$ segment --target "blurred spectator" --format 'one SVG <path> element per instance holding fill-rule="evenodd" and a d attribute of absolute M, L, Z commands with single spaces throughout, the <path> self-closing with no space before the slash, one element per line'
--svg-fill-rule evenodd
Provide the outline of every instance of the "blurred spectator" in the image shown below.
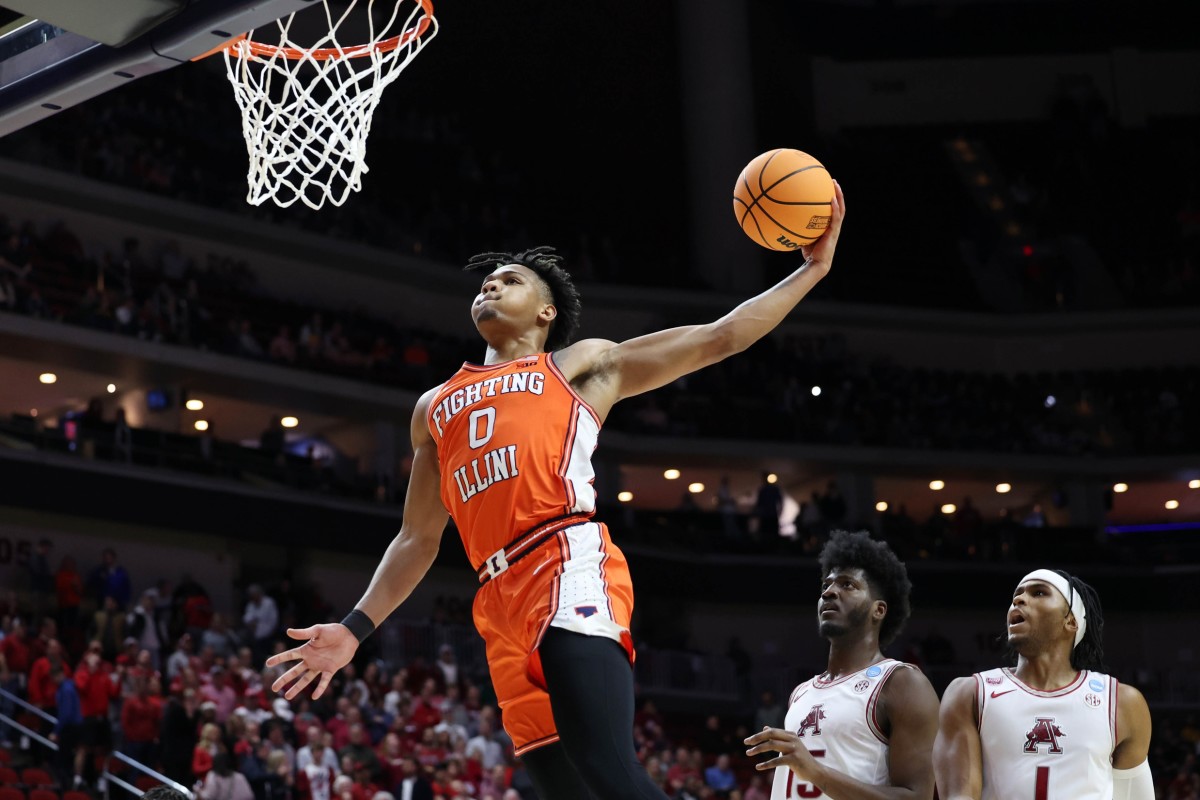
<path fill-rule="evenodd" d="M 58 746 L 57 767 L 63 785 L 78 789 L 84 786 L 84 769 L 87 750 L 84 741 L 84 720 L 79 693 L 73 679 L 60 663 L 54 667 L 49 677 L 55 691 L 53 703 L 56 718 L 54 737 Z"/>
<path fill-rule="evenodd" d="M 247 591 L 248 598 L 242 620 L 248 631 L 255 663 L 261 663 L 270 655 L 279 624 L 279 613 L 274 599 L 265 594 L 261 585 L 251 584 Z"/>
<path fill-rule="evenodd" d="M 58 622 L 65 636 L 79 627 L 79 612 L 83 595 L 83 581 L 77 570 L 75 559 L 69 555 L 63 557 L 55 577 L 55 589 L 58 613 Z"/>
<path fill-rule="evenodd" d="M 221 729 L 218 724 L 211 722 L 205 724 L 201 727 L 198 741 L 193 751 L 192 760 L 192 771 L 197 781 L 204 781 L 215 766 L 216 758 L 221 755 L 228 756 L 221 738 Z M 215 704 L 208 701 L 200 705 L 202 713 L 207 705 L 210 709 L 215 712 Z"/>
<path fill-rule="evenodd" d="M 755 712 L 753 728 L 756 732 L 766 727 L 782 727 L 786 711 L 785 707 L 776 698 L 773 692 L 769 690 L 764 690 L 761 696 L 759 705 Z"/>
<path fill-rule="evenodd" d="M 470 739 L 467 743 L 467 751 L 468 757 L 477 758 L 485 771 L 490 770 L 501 763 L 503 758 L 503 751 L 499 743 L 495 740 L 491 722 L 487 719 L 481 719 L 479 723 L 478 734 Z"/>
<path fill-rule="evenodd" d="M 56 692 L 59 685 L 51 678 L 55 672 L 68 672 L 70 667 L 65 661 L 62 645 L 56 640 L 52 639 L 47 644 L 45 653 L 33 661 L 29 674 L 28 685 L 28 698 L 30 702 L 53 716 L 55 712 Z"/>
<path fill-rule="evenodd" d="M 105 660 L 114 661 L 122 648 L 125 637 L 125 615 L 120 612 L 118 600 L 113 595 L 106 595 L 103 599 L 101 608 L 95 612 L 91 625 L 87 633 L 87 638 L 94 643 L 99 643 Z"/>
<path fill-rule="evenodd" d="M 285 433 L 281 423 L 281 417 L 277 415 L 272 415 L 267 426 L 260 435 L 260 449 L 266 455 L 273 458 L 281 454 L 285 443 Z"/>
<path fill-rule="evenodd" d="M 127 463 L 132 461 L 132 431 L 127 422 L 125 408 L 118 407 L 115 413 L 113 432 L 113 446 L 114 458 Z"/>
<path fill-rule="evenodd" d="M 106 598 L 111 597 L 116 603 L 116 609 L 124 609 L 129 603 L 132 591 L 130 578 L 124 567 L 117 562 L 117 556 L 113 548 L 105 548 L 101 554 L 101 562 L 89 575 L 87 582 L 87 590 L 96 601 L 98 606 L 103 606 Z"/>
<path fill-rule="evenodd" d="M 123 668 L 114 666 L 102 657 L 102 647 L 99 641 L 93 640 L 89 645 L 82 661 L 75 671 L 74 682 L 79 694 L 82 718 L 82 742 L 90 751 L 86 764 L 91 769 L 96 759 L 107 757 L 112 747 L 112 733 L 108 717 L 110 702 L 119 696 L 119 689 Z"/>
<path fill-rule="evenodd" d="M 397 785 L 395 792 L 398 800 L 434 800 L 433 789 L 428 780 L 421 774 L 417 760 L 411 756 L 404 759 L 402 768 L 403 772 L 403 777 Z"/>
<path fill-rule="evenodd" d="M 722 753 L 717 758 L 716 763 L 705 770 L 705 783 L 722 797 L 726 797 L 737 785 L 737 778 L 731 767 L 730 755 Z"/>
<path fill-rule="evenodd" d="M 443 644 L 439 649 L 439 656 L 436 664 L 441 673 L 444 685 L 448 688 L 459 683 L 459 670 L 453 647 L 448 644 Z"/>
<path fill-rule="evenodd" d="M 276 335 L 271 341 L 268 348 L 268 354 L 271 359 L 291 364 L 295 363 L 297 359 L 297 350 L 295 342 L 292 340 L 289 326 L 283 325 L 279 329 Z"/>
<path fill-rule="evenodd" d="M 212 613 L 210 619 L 210 623 L 207 629 L 203 631 L 201 638 L 201 649 L 211 649 L 214 655 L 218 657 L 225 657 L 234 652 L 240 643 L 238 637 L 228 629 L 224 615 Z"/>
<path fill-rule="evenodd" d="M 207 774 L 197 792 L 198 800 L 255 800 L 254 794 L 245 776 L 233 770 L 230 755 L 224 752 L 218 752 L 213 758 L 211 769 Z"/>
<path fill-rule="evenodd" d="M 193 757 L 198 741 L 199 707 L 200 701 L 195 689 L 187 688 L 167 702 L 163 712 L 160 740 L 161 748 L 160 758 L 165 774 L 182 785 L 191 786 L 195 778 L 192 769 Z"/>
<path fill-rule="evenodd" d="M 783 497 L 780 488 L 768 479 L 768 475 L 765 471 L 762 475 L 762 481 L 756 495 L 755 506 L 755 517 L 757 521 L 757 533 L 760 540 L 769 544 L 778 539 L 780 530 L 780 518 L 783 508 Z"/>
<path fill-rule="evenodd" d="M 135 760 L 146 765 L 153 765 L 157 763 L 157 748 L 162 722 L 162 708 L 160 698 L 149 693 L 150 678 L 146 676 L 138 676 L 134 681 L 134 690 L 132 694 L 124 698 L 121 710 L 121 729 L 124 740 L 122 751 Z"/>
<path fill-rule="evenodd" d="M 161 651 L 169 639 L 165 623 L 158 617 L 158 593 L 156 589 L 147 589 L 141 596 L 138 604 L 125 618 L 125 634 L 137 640 L 139 649 L 149 654 L 149 661 L 152 669 L 159 670 L 161 663 Z"/>

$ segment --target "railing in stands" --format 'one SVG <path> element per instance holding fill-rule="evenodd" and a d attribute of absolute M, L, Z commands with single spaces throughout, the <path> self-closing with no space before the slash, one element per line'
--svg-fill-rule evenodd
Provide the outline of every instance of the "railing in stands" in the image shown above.
<path fill-rule="evenodd" d="M 129 783 L 111 771 L 110 766 L 114 759 L 178 791 L 189 800 L 194 800 L 194 794 L 190 789 L 174 781 L 151 768 L 119 752 L 112 752 L 106 760 L 102 777 L 105 781 L 103 793 L 105 800 L 109 798 L 110 787 L 114 785 L 124 789 L 137 797 L 141 797 L 144 791 Z"/>
<path fill-rule="evenodd" d="M 190 789 L 174 781 L 151 768 L 119 752 L 112 752 L 105 760 L 101 778 L 103 782 L 103 797 L 108 800 L 111 786 L 115 785 L 126 790 L 136 797 L 141 797 L 145 792 L 111 771 L 110 766 L 114 759 L 180 792 L 188 800 L 194 800 L 194 794 Z M 6 714 L 0 712 L 0 722 L 8 726 L 53 751 L 58 753 L 59 747 L 57 743 Z M 57 726 L 57 719 L 48 713 L 5 690 L 0 689 L 0 699 L 14 704 L 37 716 L 49 724 Z"/>

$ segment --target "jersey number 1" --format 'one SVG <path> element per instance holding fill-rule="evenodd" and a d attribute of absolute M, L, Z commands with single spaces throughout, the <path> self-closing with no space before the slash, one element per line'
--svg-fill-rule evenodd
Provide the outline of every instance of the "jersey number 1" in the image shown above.
<path fill-rule="evenodd" d="M 813 785 L 808 783 L 795 781 L 795 773 L 789 769 L 785 797 L 789 799 L 793 797 L 804 798 L 817 798 L 823 795 L 822 790 Z M 825 754 L 825 750 L 812 750 L 809 754 L 815 758 L 822 758 Z"/>

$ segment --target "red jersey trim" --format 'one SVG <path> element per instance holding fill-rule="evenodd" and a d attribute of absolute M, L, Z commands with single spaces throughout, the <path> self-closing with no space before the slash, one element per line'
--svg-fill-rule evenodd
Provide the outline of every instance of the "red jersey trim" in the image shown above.
<path fill-rule="evenodd" d="M 557 366 L 553 353 L 547 354 L 546 363 L 551 371 L 565 388 L 588 412 L 593 418 L 597 424 L 598 428 L 603 428 L 603 423 L 595 410 L 580 396 L 565 377 Z"/>
<path fill-rule="evenodd" d="M 1017 687 L 1032 695 L 1039 697 L 1057 697 L 1072 693 L 1083 685 L 1089 672 L 1085 670 L 1079 671 L 1075 679 L 1069 685 L 1049 690 L 1039 690 L 1028 686 L 1017 677 L 1012 669 L 1005 667 L 1002 671 Z"/>
<path fill-rule="evenodd" d="M 884 744 L 889 744 L 889 738 L 883 734 L 878 715 L 878 704 L 880 696 L 890 677 L 900 668 L 912 668 L 903 662 L 892 662 L 887 668 L 886 673 L 880 678 L 879 682 L 872 692 L 865 709 L 865 714 L 868 727 L 880 742 Z"/>

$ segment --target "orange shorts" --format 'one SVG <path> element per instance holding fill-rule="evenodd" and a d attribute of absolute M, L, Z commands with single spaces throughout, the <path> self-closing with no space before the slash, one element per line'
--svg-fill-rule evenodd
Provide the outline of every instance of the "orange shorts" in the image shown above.
<path fill-rule="evenodd" d="M 491 676 L 502 713 L 503 726 L 514 743 L 515 756 L 559 740 L 536 649 L 550 625 L 584 634 L 612 638 L 625 648 L 632 662 L 634 655 L 629 628 L 633 606 L 632 586 L 626 558 L 613 543 L 605 526 L 593 521 L 566 528 L 480 588 L 473 604 L 474 623 L 484 639 Z"/>

